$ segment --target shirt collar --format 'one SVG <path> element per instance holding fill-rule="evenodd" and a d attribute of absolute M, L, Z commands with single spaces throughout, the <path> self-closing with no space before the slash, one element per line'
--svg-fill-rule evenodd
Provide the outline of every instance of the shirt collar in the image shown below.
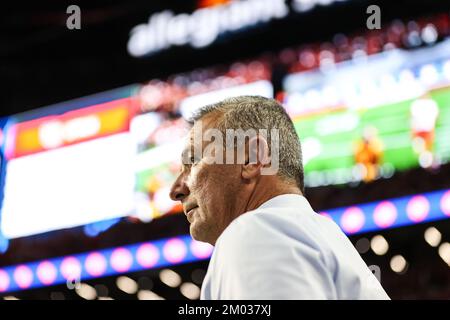
<path fill-rule="evenodd" d="M 257 209 L 269 208 L 290 207 L 297 207 L 301 206 L 310 208 L 312 210 L 308 201 L 303 195 L 297 194 L 283 194 L 274 197 L 268 200 L 258 207 Z"/>

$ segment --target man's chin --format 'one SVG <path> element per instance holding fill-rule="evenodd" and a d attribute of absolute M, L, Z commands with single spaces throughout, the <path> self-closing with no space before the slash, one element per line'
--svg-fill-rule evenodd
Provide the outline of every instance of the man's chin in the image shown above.
<path fill-rule="evenodd" d="M 190 234 L 193 239 L 197 241 L 210 243 L 209 239 L 207 239 L 207 238 L 203 232 L 201 232 L 195 224 L 195 222 L 192 222 L 190 226 Z"/>
<path fill-rule="evenodd" d="M 204 241 L 202 235 L 198 230 L 194 224 L 195 223 L 191 223 L 190 228 L 190 234 L 193 239 L 199 241 Z"/>

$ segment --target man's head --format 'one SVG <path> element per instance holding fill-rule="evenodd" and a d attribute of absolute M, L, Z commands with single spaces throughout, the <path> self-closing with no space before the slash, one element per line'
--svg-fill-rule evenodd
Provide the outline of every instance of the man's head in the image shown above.
<path fill-rule="evenodd" d="M 216 240 L 229 224 L 238 216 L 257 207 L 274 196 L 287 193 L 304 193 L 303 172 L 300 143 L 292 122 L 282 106 L 274 100 L 256 96 L 242 96 L 224 100 L 218 103 L 204 107 L 191 119 L 192 126 L 187 144 L 182 156 L 183 163 L 181 172 L 171 189 L 171 198 L 182 202 L 184 211 L 190 223 L 190 232 L 194 239 L 215 244 Z M 278 170 L 268 170 L 274 167 Z"/>

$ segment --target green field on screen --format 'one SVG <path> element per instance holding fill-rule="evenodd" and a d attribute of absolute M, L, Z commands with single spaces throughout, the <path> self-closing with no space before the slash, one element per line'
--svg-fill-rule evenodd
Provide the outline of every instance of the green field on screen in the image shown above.
<path fill-rule="evenodd" d="M 296 130 L 303 142 L 309 138 L 316 138 L 320 144 L 320 153 L 308 161 L 305 165 L 305 173 L 316 171 L 343 169 L 351 169 L 355 164 L 353 152 L 355 142 L 362 137 L 364 129 L 370 126 L 376 128 L 383 147 L 382 163 L 387 163 L 391 165 L 397 170 L 404 170 L 418 166 L 418 156 L 414 151 L 412 145 L 411 121 L 410 108 L 413 100 L 409 100 L 358 111 L 349 110 L 332 112 L 326 115 L 318 115 L 300 119 L 294 121 Z M 436 126 L 435 132 L 434 153 L 441 161 L 446 162 L 450 160 L 450 88 L 445 88 L 430 93 L 432 98 L 439 105 L 439 115 Z M 337 126 L 335 130 L 329 127 Z M 352 125 L 347 126 L 350 121 Z"/>

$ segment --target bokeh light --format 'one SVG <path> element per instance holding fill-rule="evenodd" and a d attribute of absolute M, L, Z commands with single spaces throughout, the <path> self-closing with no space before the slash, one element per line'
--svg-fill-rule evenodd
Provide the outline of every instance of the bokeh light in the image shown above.
<path fill-rule="evenodd" d="M 383 201 L 377 205 L 374 211 L 373 217 L 375 224 L 381 228 L 387 228 L 393 225 L 397 217 L 397 209 L 395 205 L 391 202 L 389 201 Z"/>
<path fill-rule="evenodd" d="M 107 268 L 107 263 L 106 259 L 103 254 L 102 254 L 98 252 L 94 252 L 89 254 L 86 258 L 85 263 L 85 268 L 88 273 L 93 276 L 96 277 L 100 276 L 104 274 Z"/>
<path fill-rule="evenodd" d="M 428 216 L 430 209 L 430 205 L 428 200 L 425 196 L 421 195 L 419 195 L 412 197 L 409 201 L 406 210 L 409 219 L 416 223 L 424 221 L 427 216 Z"/>
<path fill-rule="evenodd" d="M 22 289 L 25 289 L 30 287 L 33 281 L 33 273 L 31 269 L 27 266 L 25 265 L 21 265 L 17 267 L 16 266 L 13 277 L 18 286 Z"/>
<path fill-rule="evenodd" d="M 49 285 L 53 284 L 57 277 L 57 273 L 58 273 L 57 269 L 53 263 L 49 261 L 42 261 L 38 266 L 36 270 L 36 272 L 37 276 L 41 283 L 45 285 Z"/>
<path fill-rule="evenodd" d="M 143 244 L 137 249 L 136 256 L 137 261 L 142 267 L 147 268 L 151 268 L 155 266 L 159 260 L 160 255 L 159 250 L 155 245 L 148 243 L 144 243 L 146 244 Z"/>
<path fill-rule="evenodd" d="M 356 207 L 351 207 L 347 209 L 346 209 L 343 214 L 341 218 L 341 226 L 344 231 L 350 234 L 358 232 L 363 226 L 365 222 L 365 217 L 363 212 L 360 208 Z"/>
<path fill-rule="evenodd" d="M 71 281 L 75 281 L 80 279 L 82 267 L 80 262 L 77 258 L 70 256 L 65 258 L 64 258 L 62 262 L 61 261 L 60 269 L 61 273 L 66 280 Z"/>
<path fill-rule="evenodd" d="M 174 238 L 167 241 L 163 248 L 163 254 L 165 259 L 171 263 L 181 263 L 186 256 L 187 252 L 186 244 L 181 240 L 176 238 Z"/>
<path fill-rule="evenodd" d="M 133 257 L 129 250 L 125 248 L 116 248 L 112 253 L 110 258 L 110 262 L 113 269 L 118 272 L 124 272 L 129 271 L 133 263 Z"/>

